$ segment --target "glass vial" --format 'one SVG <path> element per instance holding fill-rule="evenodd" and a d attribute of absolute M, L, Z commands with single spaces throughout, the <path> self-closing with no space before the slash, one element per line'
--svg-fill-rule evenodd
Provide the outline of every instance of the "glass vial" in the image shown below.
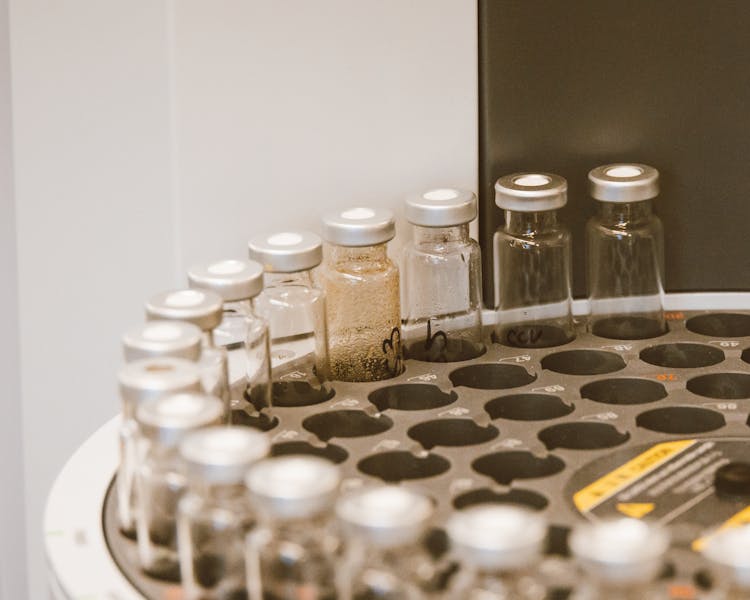
<path fill-rule="evenodd" d="M 657 581 L 664 567 L 664 559 L 669 546 L 669 536 L 666 530 L 654 524 L 629 518 L 581 524 L 572 531 L 569 544 L 576 561 L 584 574 L 570 598 L 574 600 L 598 600 L 604 598 L 611 600 L 656 600 L 669 596 Z"/>
<path fill-rule="evenodd" d="M 120 395 L 122 403 L 119 436 L 120 458 L 116 479 L 116 488 L 118 507 L 117 513 L 120 529 L 128 537 L 135 538 L 135 523 L 136 499 L 134 482 L 136 470 L 142 456 L 142 445 L 135 417 L 137 406 L 146 401 L 172 394 L 183 392 L 196 392 L 201 390 L 200 373 L 195 363 L 179 358 L 166 357 L 162 358 L 146 358 L 133 361 L 121 369 L 118 375 Z"/>
<path fill-rule="evenodd" d="M 395 221 L 391 211 L 384 209 L 355 208 L 326 214 L 323 218 L 324 262 L 319 274 L 322 288 L 326 291 L 331 370 L 333 379 L 342 381 L 363 382 L 387 379 L 399 375 L 403 369 L 400 325 L 401 321 L 398 267 L 387 257 L 387 244 L 395 235 Z"/>
<path fill-rule="evenodd" d="M 449 597 L 456 600 L 472 599 L 491 600 L 544 600 L 546 593 L 545 586 L 535 576 L 535 570 L 541 558 L 547 532 L 545 520 L 537 514 L 519 507 L 486 504 L 473 507 L 457 512 L 447 521 L 446 529 L 454 556 L 461 566 L 451 581 Z"/>
<path fill-rule="evenodd" d="M 178 548 L 184 600 L 223 600 L 231 598 L 247 598 L 245 559 L 245 540 L 248 533 L 256 524 L 256 516 L 249 499 L 244 479 L 249 468 L 269 453 L 270 443 L 264 434 L 247 428 L 227 427 L 213 427 L 191 433 L 181 443 L 179 451 L 184 462 L 187 479 L 186 491 L 178 505 L 177 514 Z"/>
<path fill-rule="evenodd" d="M 249 600 L 336 600 L 334 554 L 338 543 L 331 530 L 333 507 L 340 479 L 338 468 L 327 460 L 310 456 L 289 456 L 269 459 L 258 463 L 249 470 L 246 482 L 253 504 L 257 510 L 263 527 L 248 538 L 247 563 L 249 582 L 259 582 Z"/>
<path fill-rule="evenodd" d="M 657 169 L 641 164 L 612 164 L 595 168 L 588 174 L 590 194 L 597 202 L 597 214 L 588 221 L 586 228 L 587 254 L 587 269 L 590 309 L 589 327 L 594 334 L 602 337 L 628 340 L 655 337 L 665 333 L 667 329 L 663 307 L 663 229 L 660 219 L 652 213 L 652 201 L 659 193 Z"/>
<path fill-rule="evenodd" d="M 250 418 L 260 419 L 245 399 L 246 395 L 254 400 L 254 405 L 271 409 L 271 370 L 268 325 L 264 319 L 256 315 L 253 306 L 253 300 L 263 290 L 263 267 L 254 261 L 226 260 L 193 266 L 188 272 L 190 288 L 209 290 L 221 296 L 224 302 L 223 322 L 213 331 L 216 344 L 232 349 L 244 347 L 246 383 L 245 387 L 232 394 L 231 402 L 233 411 L 243 410 Z M 248 421 L 243 417 L 242 422 Z"/>
<path fill-rule="evenodd" d="M 313 285 L 311 271 L 322 261 L 322 242 L 316 234 L 305 232 L 285 232 L 253 238 L 249 243 L 250 258 L 265 266 L 264 289 L 255 300 L 256 313 L 268 322 L 271 339 L 271 362 L 273 370 L 272 399 L 273 406 L 288 406 L 309 405 L 324 401 L 334 394 L 326 383 L 329 378 L 328 342 L 325 317 L 325 293 Z"/>
<path fill-rule="evenodd" d="M 500 178 L 495 185 L 497 206 L 505 211 L 505 224 L 494 235 L 494 258 L 495 308 L 497 312 L 497 323 L 493 337 L 495 341 L 511 346 L 531 348 L 551 347 L 569 342 L 575 337 L 571 309 L 571 237 L 569 231 L 558 222 L 557 210 L 565 206 L 567 199 L 567 181 L 558 175 L 543 173 L 518 173 Z"/>
<path fill-rule="evenodd" d="M 705 597 L 711 600 L 750 600 L 750 525 L 743 525 L 738 527 L 722 530 L 708 534 L 708 539 L 702 551 L 703 555 L 709 562 L 711 579 L 711 590 Z"/>
<path fill-rule="evenodd" d="M 150 321 L 128 331 L 122 338 L 123 354 L 126 363 L 145 358 L 151 358 L 172 357 L 195 361 L 199 359 L 201 350 L 202 332 L 198 327 L 189 323 L 174 321 Z"/>
<path fill-rule="evenodd" d="M 185 289 L 160 293 L 149 299 L 145 306 L 146 314 L 148 319 L 184 321 L 198 326 L 203 332 L 201 355 L 198 363 L 201 369 L 204 390 L 207 394 L 219 397 L 225 404 L 225 418 L 228 422 L 230 415 L 230 395 L 227 352 L 225 348 L 214 345 L 213 331 L 221 323 L 223 315 L 223 300 L 217 293 L 206 290 Z"/>
<path fill-rule="evenodd" d="M 485 351 L 482 336 L 481 289 L 481 258 L 479 244 L 469 236 L 469 224 L 477 216 L 477 200 L 474 192 L 452 189 L 436 189 L 406 198 L 406 218 L 413 226 L 413 241 L 404 247 L 402 265 L 402 325 L 405 342 L 405 354 L 407 358 L 431 362 L 449 362 L 473 359 Z"/>
<path fill-rule="evenodd" d="M 183 393 L 163 397 L 143 403 L 136 409 L 136 418 L 143 441 L 143 457 L 136 472 L 136 491 L 137 507 L 136 516 L 139 563 L 144 572 L 152 576 L 172 581 L 179 581 L 179 569 L 176 534 L 176 515 L 177 503 L 185 488 L 185 477 L 179 457 L 178 446 L 187 433 L 203 427 L 220 423 L 223 413 L 223 404 L 218 398 L 200 394 Z"/>
<path fill-rule="evenodd" d="M 430 499 L 408 488 L 399 486 L 380 486 L 358 490 L 342 497 L 337 504 L 336 513 L 344 535 L 344 560 L 339 570 L 339 598 L 346 600 L 421 600 L 427 597 L 425 591 L 434 576 L 435 566 L 421 543 L 433 514 L 434 508 Z"/>

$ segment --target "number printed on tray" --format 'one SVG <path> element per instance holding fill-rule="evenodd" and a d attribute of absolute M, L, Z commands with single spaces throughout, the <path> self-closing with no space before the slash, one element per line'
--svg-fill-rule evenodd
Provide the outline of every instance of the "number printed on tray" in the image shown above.
<path fill-rule="evenodd" d="M 677 381 L 678 379 L 677 375 L 673 373 L 660 373 L 655 376 L 655 378 L 659 381 Z"/>

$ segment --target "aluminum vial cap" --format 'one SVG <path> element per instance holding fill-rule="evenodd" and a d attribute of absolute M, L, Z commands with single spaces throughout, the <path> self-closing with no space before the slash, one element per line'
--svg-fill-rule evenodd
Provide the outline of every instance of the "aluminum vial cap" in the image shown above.
<path fill-rule="evenodd" d="M 282 232 L 269 235 L 265 235 L 254 238 L 249 241 L 249 257 L 260 263 L 267 272 L 278 273 L 288 273 L 309 270 L 319 265 L 322 260 L 322 243 L 320 237 L 310 232 Z"/>
<path fill-rule="evenodd" d="M 138 405 L 136 412 L 136 420 L 139 424 L 141 432 L 147 437 L 157 441 L 164 446 L 173 447 L 177 446 L 187 433 L 198 428 L 219 424 L 224 412 L 224 407 L 221 400 L 213 396 L 197 393 L 180 393 L 149 400 Z"/>
<path fill-rule="evenodd" d="M 567 203 L 567 181 L 561 176 L 549 173 L 517 173 L 501 177 L 495 184 L 495 202 L 498 207 L 505 210 L 524 212 L 537 212 L 560 209 Z"/>
<path fill-rule="evenodd" d="M 405 212 L 407 220 L 412 224 L 425 227 L 450 227 L 469 223 L 477 217 L 477 199 L 475 194 L 468 190 L 448 188 L 439 188 L 408 196 L 405 202 Z"/>
<path fill-rule="evenodd" d="M 199 358 L 201 350 L 202 332 L 197 326 L 189 323 L 177 321 L 151 321 L 132 329 L 122 336 L 124 360 L 128 362 L 144 358 L 173 357 L 194 361 Z"/>
<path fill-rule="evenodd" d="M 423 534 L 434 512 L 434 506 L 429 498 L 408 488 L 394 485 L 385 485 L 357 490 L 341 498 L 336 505 L 336 514 L 344 529 L 353 536 L 362 538 L 369 544 L 381 547 L 393 547 L 416 543 Z"/>
<path fill-rule="evenodd" d="M 207 290 L 186 289 L 163 292 L 152 297 L 145 304 L 147 319 L 176 320 L 183 321 L 194 324 L 204 331 L 211 331 L 221 323 L 223 316 L 223 300 L 218 294 Z"/>
<path fill-rule="evenodd" d="M 593 578 L 613 584 L 646 583 L 655 579 L 662 570 L 664 556 L 668 549 L 670 540 L 665 528 L 636 519 L 622 518 L 613 520 L 582 524 L 573 530 L 570 540 L 570 547 L 577 561 L 588 575 Z"/>
<path fill-rule="evenodd" d="M 332 508 L 335 500 L 340 480 L 340 470 L 329 461 L 321 458 L 309 456 L 287 456 L 263 460 L 252 466 L 245 480 L 251 496 L 261 512 L 273 518 L 284 520 L 312 518 Z"/>
<path fill-rule="evenodd" d="M 710 535 L 703 549 L 703 554 L 707 559 L 721 570 L 721 574 L 730 578 L 734 584 L 743 589 L 750 589 L 750 525 L 744 525 L 739 527 L 723 530 Z"/>
<path fill-rule="evenodd" d="M 636 202 L 650 199 L 656 197 L 659 193 L 659 172 L 654 168 L 644 164 L 626 163 L 617 163 L 597 167 L 590 171 L 588 175 L 590 196 L 599 201 L 618 203 Z"/>
<path fill-rule="evenodd" d="M 188 279 L 190 288 L 209 290 L 221 296 L 224 302 L 231 302 L 251 299 L 258 295 L 263 289 L 263 267 L 256 262 L 247 260 L 225 260 L 202 264 L 193 266 L 188 272 Z"/>
<path fill-rule="evenodd" d="M 200 372 L 198 366 L 193 362 L 184 359 L 168 357 L 140 359 L 129 363 L 120 370 L 118 376 L 120 393 L 124 404 L 138 404 L 151 399 L 174 393 L 200 391 Z"/>
<path fill-rule="evenodd" d="M 323 238 L 331 244 L 348 247 L 362 247 L 382 244 L 389 241 L 395 237 L 395 219 L 393 213 L 387 209 L 358 207 L 326 213 L 322 218 Z"/>
<path fill-rule="evenodd" d="M 179 452 L 186 464 L 189 473 L 209 483 L 232 485 L 243 483 L 246 473 L 252 464 L 265 457 L 270 449 L 270 443 L 266 434 L 243 427 L 216 426 L 189 433 L 180 444 Z"/>
<path fill-rule="evenodd" d="M 514 570 L 527 567 L 534 563 L 542 553 L 547 531 L 545 519 L 539 515 L 523 508 L 490 504 L 476 506 L 454 513 L 447 522 L 446 529 L 453 549 L 459 559 L 474 567 L 482 569 Z"/>

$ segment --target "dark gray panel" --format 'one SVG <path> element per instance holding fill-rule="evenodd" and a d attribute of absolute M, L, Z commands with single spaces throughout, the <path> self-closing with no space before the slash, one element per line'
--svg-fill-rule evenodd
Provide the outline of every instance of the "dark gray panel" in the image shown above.
<path fill-rule="evenodd" d="M 664 221 L 666 241 L 666 286 L 668 290 L 750 290 L 750 163 L 750 2 L 665 0 L 638 0 L 626 3 L 612 0 L 479 0 L 480 65 L 480 235 L 484 253 L 485 292 L 491 289 L 491 236 L 503 216 L 494 206 L 493 183 L 498 176 L 522 169 L 553 171 L 569 180 L 569 204 L 561 215 L 574 232 L 574 288 L 576 295 L 585 295 L 583 225 L 595 207 L 586 192 L 586 173 L 596 165 L 617 161 L 636 161 L 654 165 L 662 174 L 662 193 L 654 207 Z"/>

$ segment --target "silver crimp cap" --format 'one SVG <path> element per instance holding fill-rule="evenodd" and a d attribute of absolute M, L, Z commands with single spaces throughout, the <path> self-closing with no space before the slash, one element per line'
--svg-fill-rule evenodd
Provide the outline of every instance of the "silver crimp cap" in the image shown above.
<path fill-rule="evenodd" d="M 256 237 L 249 241 L 249 255 L 251 259 L 260 263 L 267 272 L 280 273 L 288 273 L 309 270 L 319 265 L 322 260 L 322 243 L 320 237 L 310 232 L 282 232 L 273 234 Z"/>
<path fill-rule="evenodd" d="M 127 363 L 138 359 L 168 357 L 181 358 L 194 361 L 200 357 L 202 334 L 201 329 L 191 323 L 176 321 L 150 321 L 144 324 L 132 329 L 123 335 L 122 340 L 124 358 Z"/>
<path fill-rule="evenodd" d="M 277 519 L 298 519 L 311 518 L 328 510 L 333 507 L 340 480 L 339 469 L 329 461 L 321 458 L 309 456 L 289 456 L 263 460 L 252 467 L 248 473 L 245 481 L 251 496 L 261 512 Z"/>
<path fill-rule="evenodd" d="M 439 188 L 408 196 L 405 202 L 405 211 L 407 220 L 412 224 L 425 227 L 451 227 L 471 222 L 477 216 L 477 199 L 475 194 L 468 190 L 448 188 Z"/>
<path fill-rule="evenodd" d="M 149 358 L 136 360 L 126 365 L 119 371 L 118 378 L 121 397 L 125 404 L 138 404 L 148 400 L 174 393 L 200 391 L 200 372 L 198 366 L 193 362 L 184 359 L 168 357 L 161 358 Z"/>
<path fill-rule="evenodd" d="M 561 176 L 549 173 L 517 173 L 501 177 L 495 184 L 495 201 L 497 206 L 505 210 L 524 212 L 536 212 L 560 209 L 567 203 L 567 181 Z"/>
<path fill-rule="evenodd" d="M 186 321 L 195 325 L 204 331 L 210 331 L 221 323 L 223 316 L 223 300 L 218 294 L 207 290 L 186 289 L 163 292 L 152 297 L 146 302 L 145 307 L 147 318 L 151 320 L 157 319 Z"/>
<path fill-rule="evenodd" d="M 376 245 L 388 242 L 395 237 L 395 221 L 393 213 L 389 209 L 358 207 L 326 213 L 322 219 L 323 238 L 331 244 L 349 247 L 360 247 Z"/>
<path fill-rule="evenodd" d="M 190 288 L 209 290 L 221 296 L 225 302 L 231 302 L 251 299 L 258 295 L 263 289 L 263 267 L 255 261 L 226 260 L 196 265 L 188 270 L 188 280 Z"/>
<path fill-rule="evenodd" d="M 746 590 L 750 589 L 750 524 L 718 531 L 708 534 L 706 543 L 702 551 L 704 556 L 711 562 L 716 573 L 719 577 L 733 581 L 735 585 Z"/>
<path fill-rule="evenodd" d="M 223 414 L 224 407 L 222 401 L 213 396 L 197 393 L 179 393 L 150 400 L 139 405 L 136 410 L 136 420 L 139 424 L 141 432 L 147 437 L 154 440 L 165 446 L 173 447 L 179 444 L 185 435 L 193 430 L 211 425 L 218 425 Z"/>
<path fill-rule="evenodd" d="M 343 528 L 351 535 L 363 538 L 370 544 L 382 547 L 392 547 L 415 543 L 425 531 L 428 523 L 433 515 L 434 507 L 432 501 L 427 497 L 407 488 L 393 485 L 385 485 L 360 489 L 342 497 L 336 505 L 336 514 Z"/>
<path fill-rule="evenodd" d="M 643 201 L 656 197 L 659 193 L 659 172 L 654 168 L 644 164 L 626 163 L 615 163 L 594 168 L 588 173 L 590 195 L 598 201 L 622 203 Z"/>
<path fill-rule="evenodd" d="M 265 434 L 243 427 L 235 427 L 217 426 L 190 433 L 180 444 L 179 451 L 187 466 L 188 472 L 210 483 L 223 484 L 242 484 L 247 471 L 252 464 L 266 456 L 270 448 L 270 442 Z"/>

